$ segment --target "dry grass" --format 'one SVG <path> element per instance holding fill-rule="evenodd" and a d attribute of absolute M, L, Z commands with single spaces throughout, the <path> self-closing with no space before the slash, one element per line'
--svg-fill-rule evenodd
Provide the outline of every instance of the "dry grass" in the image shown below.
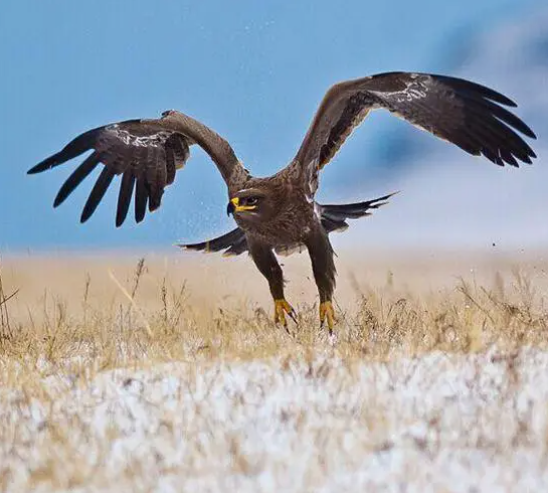
<path fill-rule="evenodd" d="M 466 448 L 499 452 L 502 461 L 534 444 L 534 455 L 548 454 L 548 417 L 545 430 L 531 413 L 509 409 L 524 389 L 524 351 L 546 352 L 548 339 L 547 263 L 537 257 L 516 261 L 505 258 L 441 257 L 418 256 L 390 261 L 379 255 L 358 266 L 342 264 L 338 296 L 340 319 L 336 337 L 331 340 L 318 328 L 317 311 L 305 258 L 288 259 L 289 301 L 298 302 L 299 322 L 291 337 L 273 323 L 266 285 L 245 259 L 228 262 L 198 258 L 158 257 L 124 260 L 120 257 L 11 258 L 4 262 L 0 287 L 0 444 L 0 491 L 67 490 L 90 485 L 97 489 L 170 490 L 166 481 L 186 477 L 185 488 L 217 491 L 228 473 L 234 490 L 243 491 L 241 481 L 250 481 L 249 491 L 284 489 L 284 477 L 305 440 L 314 444 L 297 483 L 286 484 L 287 490 L 300 491 L 322 487 L 329 491 L 344 490 L 340 481 L 334 489 L 328 483 L 341 468 L 359 474 L 359 457 L 399 448 L 393 429 L 421 422 L 426 430 L 413 437 L 413 450 L 436 457 L 448 446 L 460 451 L 464 445 L 448 435 L 451 427 L 443 407 L 410 415 L 404 407 L 395 415 L 389 385 L 403 392 L 418 370 L 413 366 L 424 360 L 445 369 L 443 361 L 453 361 L 455 370 L 470 364 L 476 373 L 469 384 L 479 392 L 498 391 L 497 398 L 479 416 L 507 429 L 498 439 L 480 423 L 475 437 Z M 269 446 L 250 445 L 249 439 L 257 423 L 240 417 L 280 392 L 279 386 L 294 387 L 296 402 L 290 403 L 292 395 L 279 394 L 281 410 L 272 423 L 283 437 L 290 428 L 296 437 L 281 455 Z M 228 407 L 214 412 L 201 406 L 215 401 L 216 391 L 230 397 Z M 501 376 L 481 388 L 483 365 L 495 365 Z M 301 378 L 305 388 L 312 381 L 318 394 L 298 402 Z M 376 364 L 388 372 L 392 385 L 370 376 Z M 254 431 L 256 440 L 278 440 L 269 431 Z M 319 418 L 314 399 L 324 399 L 328 400 Z M 238 391 L 225 382 L 237 374 Z M 327 451 L 342 453 L 342 467 Z M 356 436 L 347 436 L 344 426 L 351 426 Z M 127 423 L 118 413 L 134 415 Z M 265 484 L 261 477 L 267 472 L 272 476 Z M 164 389 L 175 384 L 175 395 Z M 99 420 L 102 406 L 109 411 Z M 531 438 L 540 428 L 544 436 Z M 414 404 L 421 403 L 419 390 Z"/>
<path fill-rule="evenodd" d="M 229 264 L 230 272 L 221 276 L 227 265 L 214 259 L 206 272 L 199 266 L 177 265 L 177 258 L 125 260 L 91 258 L 82 260 L 12 259 L 8 264 L 11 295 L 6 297 L 0 287 L 5 355 L 42 358 L 59 363 L 69 357 L 93 355 L 103 361 L 102 367 L 109 368 L 153 362 L 186 361 L 198 358 L 261 358 L 314 348 L 327 342 L 326 332 L 319 330 L 313 284 L 306 275 L 290 284 L 290 301 L 308 290 L 305 301 L 297 304 L 300 324 L 290 326 L 294 337 L 290 337 L 272 323 L 272 308 L 266 284 L 259 275 L 242 262 Z M 498 270 L 466 268 L 466 261 L 461 261 L 460 268 L 468 273 L 436 279 L 438 272 L 430 273 L 431 280 L 419 276 L 402 278 L 381 264 L 371 276 L 374 280 L 385 269 L 384 278 L 379 284 L 363 282 L 355 271 L 343 279 L 337 301 L 340 321 L 334 348 L 341 357 L 385 359 L 395 353 L 414 355 L 435 350 L 466 353 L 484 350 L 494 344 L 510 349 L 526 345 L 545 347 L 547 340 L 548 310 L 545 296 L 548 283 L 546 268 L 541 262 L 535 265 L 498 263 Z M 241 282 L 241 291 L 232 292 L 230 279 L 240 267 L 244 268 L 245 282 Z M 41 269 L 50 265 L 55 274 L 39 275 L 36 266 L 41 263 Z M 97 280 L 91 272 L 101 271 L 101 279 Z M 35 284 L 41 284 L 42 294 L 36 290 Z M 305 272 L 308 265 L 296 265 Z"/>
<path fill-rule="evenodd" d="M 9 295 L 5 294 L 3 287 L 1 271 L 2 265 L 0 258 L 0 344 L 4 344 L 4 341 L 7 341 L 13 338 L 13 334 L 11 328 L 9 313 L 7 308 L 7 304 L 11 298 L 13 298 L 17 294 L 17 290 Z"/>

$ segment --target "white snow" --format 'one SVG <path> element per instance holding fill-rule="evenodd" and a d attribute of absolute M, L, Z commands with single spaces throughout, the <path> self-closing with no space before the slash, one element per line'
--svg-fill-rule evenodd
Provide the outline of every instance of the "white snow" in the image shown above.
<path fill-rule="evenodd" d="M 4 389 L 0 394 L 2 429 L 13 429 L 13 436 L 1 439 L 0 464 L 11 471 L 8 491 L 81 491 L 72 479 L 81 470 L 86 491 L 234 491 L 243 492 L 444 491 L 461 492 L 546 491 L 548 487 L 547 447 L 548 433 L 548 353 L 531 348 L 507 355 L 493 349 L 487 354 L 463 356 L 434 352 L 418 358 L 396 358 L 386 363 L 346 361 L 331 354 L 308 361 L 300 357 L 248 362 L 173 363 L 140 370 L 121 369 L 99 373 L 86 384 L 76 379 L 44 377 L 43 388 L 54 400 L 26 399 L 22 390 Z M 46 467 L 56 470 L 56 481 L 30 482 L 30 472 Z"/>

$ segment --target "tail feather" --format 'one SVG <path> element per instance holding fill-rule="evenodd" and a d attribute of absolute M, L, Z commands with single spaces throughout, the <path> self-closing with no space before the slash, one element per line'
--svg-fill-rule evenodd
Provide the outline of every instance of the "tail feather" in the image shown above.
<path fill-rule="evenodd" d="M 336 219 L 331 216 L 326 215 L 322 214 L 321 218 L 321 222 L 324 229 L 329 233 L 335 231 L 342 231 L 346 230 L 349 226 L 347 222 L 343 219 Z"/>
<path fill-rule="evenodd" d="M 245 236 L 242 231 L 241 238 L 231 244 L 229 248 L 224 251 L 223 256 L 236 256 L 241 254 L 248 250 L 248 245 L 247 240 Z"/>
<path fill-rule="evenodd" d="M 371 215 L 372 211 L 388 203 L 388 199 L 399 192 L 395 192 L 376 199 L 362 202 L 347 204 L 336 204 L 320 205 L 321 217 L 322 224 L 328 233 L 335 231 L 342 231 L 348 228 L 347 219 L 355 219 Z"/>
<path fill-rule="evenodd" d="M 247 250 L 247 243 L 244 232 L 240 228 L 236 228 L 228 233 L 214 239 L 199 243 L 191 244 L 180 244 L 179 247 L 190 250 L 210 252 L 217 252 L 225 250 L 225 253 L 237 255 Z"/>

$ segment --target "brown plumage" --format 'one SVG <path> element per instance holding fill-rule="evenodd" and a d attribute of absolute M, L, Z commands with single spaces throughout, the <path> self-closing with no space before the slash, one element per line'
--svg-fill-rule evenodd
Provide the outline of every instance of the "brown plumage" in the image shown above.
<path fill-rule="evenodd" d="M 80 135 L 60 151 L 29 170 L 29 174 L 41 172 L 59 165 L 88 151 L 93 151 L 63 184 L 54 201 L 55 208 L 100 164 L 104 165 L 83 209 L 81 221 L 85 222 L 92 215 L 115 176 L 122 175 L 116 217 L 117 227 L 125 221 L 133 195 L 136 222 L 142 221 L 147 209 L 152 212 L 160 206 L 164 188 L 174 182 L 176 171 L 185 165 L 192 145 L 197 144 L 207 152 L 216 165 L 227 184 L 229 201 L 227 212 L 234 215 L 238 228 L 214 240 L 185 246 L 193 250 L 222 251 L 231 256 L 248 251 L 262 274 L 267 278 L 275 304 L 275 319 L 285 325 L 285 313 L 294 318 L 294 311 L 284 298 L 283 275 L 275 254 L 286 254 L 305 248 L 309 251 L 320 298 L 320 320 L 327 320 L 330 331 L 335 320 L 332 303 L 336 272 L 328 233 L 348 228 L 347 220 L 365 216 L 388 200 L 390 195 L 371 201 L 340 205 L 321 205 L 313 200 L 318 187 L 319 172 L 333 157 L 356 126 L 360 124 L 371 110 L 382 108 L 474 155 L 482 155 L 499 166 L 506 164 L 517 167 L 519 162 L 531 163 L 536 154 L 518 133 L 534 139 L 535 135 L 527 125 L 503 106 L 517 106 L 505 96 L 486 87 L 461 79 L 429 74 L 394 72 L 339 83 L 330 88 L 323 99 L 297 154 L 287 167 L 269 178 L 253 178 L 243 166 L 228 143 L 205 125 L 177 111 L 165 111 L 160 119 L 132 120 L 100 127 Z"/>

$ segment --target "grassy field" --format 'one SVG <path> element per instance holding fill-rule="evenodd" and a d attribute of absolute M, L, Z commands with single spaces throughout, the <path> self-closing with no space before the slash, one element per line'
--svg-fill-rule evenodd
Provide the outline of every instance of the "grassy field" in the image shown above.
<path fill-rule="evenodd" d="M 290 326 L 291 336 L 272 322 L 272 305 L 266 284 L 247 258 L 225 259 L 202 255 L 122 254 L 15 256 L 1 258 L 0 315 L 0 491 L 515 491 L 545 491 L 548 487 L 548 260 L 539 253 L 502 254 L 494 250 L 483 254 L 339 252 L 338 325 L 332 339 L 318 326 L 316 293 L 306 256 L 284 258 L 288 299 L 299 312 L 299 324 Z"/>

